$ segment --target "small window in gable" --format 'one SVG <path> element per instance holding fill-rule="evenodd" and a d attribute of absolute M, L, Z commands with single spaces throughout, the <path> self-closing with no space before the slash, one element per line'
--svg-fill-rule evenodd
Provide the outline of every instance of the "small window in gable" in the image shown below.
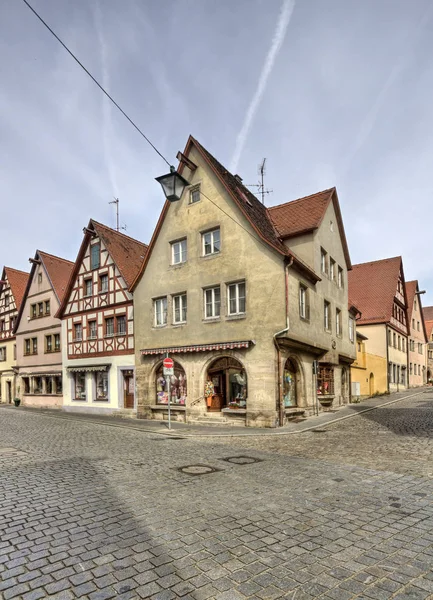
<path fill-rule="evenodd" d="M 93 269 L 99 268 L 100 264 L 100 245 L 101 244 L 98 243 L 91 245 L 90 258 L 90 268 Z"/>
<path fill-rule="evenodd" d="M 191 204 L 195 203 L 199 201 L 200 201 L 200 184 L 196 185 L 190 189 L 189 202 Z"/>

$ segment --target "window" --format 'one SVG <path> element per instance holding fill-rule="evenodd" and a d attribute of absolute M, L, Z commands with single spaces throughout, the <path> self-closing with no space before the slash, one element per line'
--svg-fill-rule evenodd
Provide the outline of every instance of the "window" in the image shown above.
<path fill-rule="evenodd" d="M 50 315 L 50 300 L 46 300 L 44 304 L 45 304 L 45 315 Z"/>
<path fill-rule="evenodd" d="M 349 338 L 351 342 L 354 342 L 354 319 L 351 317 L 349 317 Z"/>
<path fill-rule="evenodd" d="M 393 377 L 392 381 L 395 383 L 397 383 L 398 382 L 396 369 L 396 365 L 394 363 L 393 366 Z"/>
<path fill-rule="evenodd" d="M 54 351 L 56 352 L 60 351 L 60 334 L 54 334 Z"/>
<path fill-rule="evenodd" d="M 406 351 L 405 344 L 405 338 L 402 337 L 402 351 L 404 352 Z"/>
<path fill-rule="evenodd" d="M 417 321 L 417 330 L 420 331 L 420 323 L 421 322 Z"/>
<path fill-rule="evenodd" d="M 185 372 L 182 367 L 175 362 L 174 365 L 174 375 L 170 380 L 171 384 L 170 389 L 170 401 L 172 404 L 185 405 L 187 397 L 187 381 Z M 163 375 L 163 365 L 161 364 L 156 373 L 156 404 L 168 404 L 168 378 Z"/>
<path fill-rule="evenodd" d="M 393 336 L 393 345 L 395 349 L 397 346 L 396 334 L 394 331 Z"/>
<path fill-rule="evenodd" d="M 341 337 L 342 333 L 341 314 L 341 310 L 337 309 L 336 310 L 336 335 Z"/>
<path fill-rule="evenodd" d="M 299 310 L 300 318 L 305 320 L 309 320 L 310 316 L 309 300 L 308 295 L 308 289 L 300 283 L 299 292 Z"/>
<path fill-rule="evenodd" d="M 10 331 L 13 331 L 15 325 L 16 319 L 18 317 L 10 317 L 9 324 Z"/>
<path fill-rule="evenodd" d="M 81 323 L 77 323 L 75 324 L 74 325 L 74 341 L 81 341 L 82 339 L 82 325 Z"/>
<path fill-rule="evenodd" d="M 74 372 L 74 394 L 73 396 L 75 400 L 82 400 L 86 401 L 86 377 L 85 372 Z"/>
<path fill-rule="evenodd" d="M 46 390 L 46 394 L 52 394 L 53 392 L 53 381 L 52 377 L 46 377 L 45 380 Z"/>
<path fill-rule="evenodd" d="M 36 318 L 37 316 L 37 311 L 36 304 L 32 304 L 31 307 L 31 318 Z"/>
<path fill-rule="evenodd" d="M 324 328 L 329 331 L 331 326 L 330 317 L 330 303 L 326 301 L 324 301 Z"/>
<path fill-rule="evenodd" d="M 5 330 L 5 321 L 3 318 L 0 322 L 0 332 L 4 332 Z"/>
<path fill-rule="evenodd" d="M 221 297 L 220 286 L 204 290 L 205 310 L 205 318 L 215 318 L 220 317 Z"/>
<path fill-rule="evenodd" d="M 414 300 L 414 309 L 416 312 L 417 308 L 417 302 L 415 298 Z"/>
<path fill-rule="evenodd" d="M 93 269 L 99 268 L 100 264 L 100 247 L 99 242 L 98 244 L 94 244 L 91 246 L 90 259 L 90 268 Z"/>
<path fill-rule="evenodd" d="M 13 358 L 15 361 L 17 357 L 16 348 L 16 344 L 14 344 L 13 349 Z"/>
<path fill-rule="evenodd" d="M 104 275 L 100 275 L 99 280 L 99 291 L 102 292 L 107 292 L 108 290 L 108 275 L 106 274 L 102 274 Z"/>
<path fill-rule="evenodd" d="M 31 341 L 30 339 L 26 339 L 24 342 L 24 355 L 30 355 L 31 351 Z"/>
<path fill-rule="evenodd" d="M 121 315 L 117 317 L 117 334 L 120 335 L 125 335 L 126 333 L 126 317 L 125 315 Z"/>
<path fill-rule="evenodd" d="M 34 385 L 33 392 L 35 394 L 42 394 L 42 377 L 34 377 L 33 380 Z"/>
<path fill-rule="evenodd" d="M 415 329 L 415 319 L 412 319 L 412 328 Z"/>
<path fill-rule="evenodd" d="M 43 311 L 44 307 L 43 302 L 39 302 L 38 305 L 38 317 L 42 317 L 43 315 Z"/>
<path fill-rule="evenodd" d="M 203 245 L 203 255 L 207 256 L 213 254 L 220 252 L 220 228 L 207 232 L 202 235 Z"/>
<path fill-rule="evenodd" d="M 181 323 L 186 322 L 187 318 L 187 294 L 181 294 L 179 295 L 173 296 L 173 319 L 174 323 Z"/>
<path fill-rule="evenodd" d="M 344 287 L 344 283 L 343 270 L 341 267 L 338 267 L 338 286 L 339 288 L 343 288 Z"/>
<path fill-rule="evenodd" d="M 411 362 L 409 368 L 410 375 L 412 375 L 413 370 L 413 366 Z"/>
<path fill-rule="evenodd" d="M 200 199 L 200 185 L 197 185 L 190 189 L 189 203 L 195 203 L 199 201 Z"/>
<path fill-rule="evenodd" d="M 94 320 L 88 322 L 88 335 L 89 339 L 95 339 L 97 336 L 97 324 L 96 320 Z"/>
<path fill-rule="evenodd" d="M 99 371 L 95 373 L 96 385 L 96 401 L 104 401 L 108 400 L 108 373 L 105 371 Z"/>
<path fill-rule="evenodd" d="M 56 392 L 58 394 L 62 394 L 62 377 L 60 374 L 59 376 L 55 376 L 55 380 Z"/>
<path fill-rule="evenodd" d="M 165 297 L 154 300 L 155 324 L 155 326 L 162 326 L 167 324 L 167 297 Z"/>
<path fill-rule="evenodd" d="M 402 337 L 398 336 L 398 349 L 401 350 L 401 338 Z"/>
<path fill-rule="evenodd" d="M 52 338 L 52 336 L 51 335 L 47 335 L 46 337 L 45 335 L 45 348 L 47 353 L 49 353 L 53 351 Z"/>
<path fill-rule="evenodd" d="M 334 371 L 332 367 L 319 366 L 317 377 L 317 395 L 334 395 Z"/>
<path fill-rule="evenodd" d="M 38 350 L 37 349 L 37 338 L 31 338 L 32 346 L 32 354 L 37 354 Z"/>
<path fill-rule="evenodd" d="M 336 272 L 336 265 L 335 261 L 331 258 L 330 259 L 330 278 L 333 282 L 335 280 Z"/>
<path fill-rule="evenodd" d="M 228 314 L 231 315 L 244 314 L 246 311 L 246 289 L 245 282 L 241 282 L 237 283 L 228 285 Z"/>
<path fill-rule="evenodd" d="M 0 360 L 1 362 L 6 361 L 7 357 L 7 348 L 5 347 L 0 347 Z"/>
<path fill-rule="evenodd" d="M 187 241 L 188 240 L 184 239 L 179 241 L 171 243 L 172 253 L 172 264 L 179 264 L 187 261 Z"/>
<path fill-rule="evenodd" d="M 359 341 L 357 345 L 358 347 L 358 352 L 361 352 L 362 345 Z"/>
<path fill-rule="evenodd" d="M 10 304 L 10 295 L 5 293 L 4 298 L 5 309 L 6 308 L 8 308 Z"/>
<path fill-rule="evenodd" d="M 114 318 L 112 317 L 110 317 L 105 319 L 105 335 L 108 336 L 113 336 L 114 334 Z"/>
<path fill-rule="evenodd" d="M 42 282 L 42 273 L 39 273 L 38 276 L 38 283 L 41 284 Z"/>
<path fill-rule="evenodd" d="M 91 296 L 92 294 L 92 279 L 87 279 L 85 280 L 84 281 L 84 293 L 85 297 Z"/>
<path fill-rule="evenodd" d="M 326 273 L 328 272 L 327 261 L 327 255 L 326 251 L 322 248 L 321 249 L 321 271 L 322 273 Z"/>
<path fill-rule="evenodd" d="M 418 352 L 419 354 L 423 354 L 423 347 L 422 343 L 418 343 Z"/>
<path fill-rule="evenodd" d="M 29 394 L 30 392 L 30 378 L 28 377 L 23 377 L 22 379 L 24 386 L 24 394 Z"/>

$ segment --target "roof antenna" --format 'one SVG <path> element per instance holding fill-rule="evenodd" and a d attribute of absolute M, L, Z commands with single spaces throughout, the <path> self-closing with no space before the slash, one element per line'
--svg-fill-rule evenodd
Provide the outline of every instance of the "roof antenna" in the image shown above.
<path fill-rule="evenodd" d="M 264 182 L 264 177 L 266 173 L 266 158 L 264 158 L 262 162 L 258 167 L 258 172 L 260 179 L 258 184 L 250 184 L 245 187 L 253 187 L 257 188 L 257 190 L 261 197 L 262 204 L 265 204 L 264 198 L 265 194 L 269 194 L 274 191 L 272 190 L 265 189 Z"/>
<path fill-rule="evenodd" d="M 120 227 L 119 222 L 119 198 L 114 198 L 114 200 L 108 203 L 111 204 L 115 204 L 116 206 L 116 230 L 118 233 L 121 229 L 126 231 L 127 227 L 126 228 L 126 223 L 124 226 Z"/>

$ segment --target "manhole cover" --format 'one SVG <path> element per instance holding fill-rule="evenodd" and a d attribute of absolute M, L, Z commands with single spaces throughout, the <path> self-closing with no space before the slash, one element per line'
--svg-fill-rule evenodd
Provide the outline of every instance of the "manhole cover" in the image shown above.
<path fill-rule="evenodd" d="M 210 473 L 218 471 L 219 469 L 206 465 L 188 465 L 190 466 L 186 466 L 178 468 L 179 471 L 186 474 L 193 475 L 201 475 Z"/>
<path fill-rule="evenodd" d="M 258 462 L 263 462 L 261 461 L 263 460 L 252 457 L 246 456 L 236 456 L 232 457 L 229 457 L 221 459 L 227 462 L 241 465 L 257 463 Z"/>

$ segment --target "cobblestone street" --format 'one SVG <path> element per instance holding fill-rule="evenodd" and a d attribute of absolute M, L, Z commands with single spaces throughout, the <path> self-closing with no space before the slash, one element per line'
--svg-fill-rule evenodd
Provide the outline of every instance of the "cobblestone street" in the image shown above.
<path fill-rule="evenodd" d="M 234 600 L 246 598 L 306 600 L 312 598 L 347 600 L 353 598 L 413 600 L 433 598 L 433 392 L 429 392 L 315 430 L 293 435 L 210 438 L 182 438 L 181 433 L 169 437 L 125 427 L 118 427 L 21 410 L 0 409 L 0 598 L 34 600 L 47 597 L 67 600 L 77 598 L 102 599 L 179 598 Z M 361 410 L 363 405 L 352 405 L 353 412 Z M 194 467 L 182 473 L 179 467 Z"/>

